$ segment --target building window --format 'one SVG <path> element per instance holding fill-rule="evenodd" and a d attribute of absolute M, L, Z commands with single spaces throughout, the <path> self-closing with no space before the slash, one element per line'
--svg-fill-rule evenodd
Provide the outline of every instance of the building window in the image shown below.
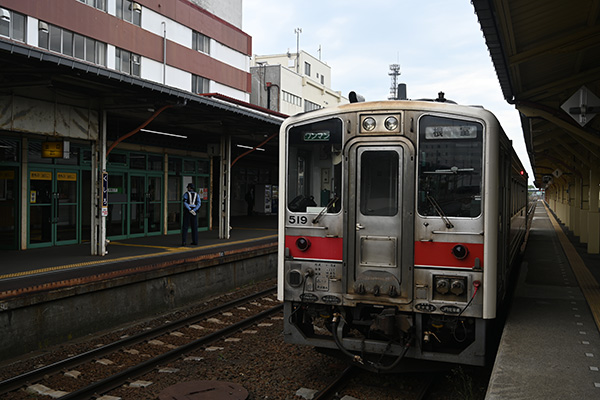
<path fill-rule="evenodd" d="M 68 56 L 87 61 L 99 65 L 106 66 L 106 44 L 59 27 L 39 20 L 38 28 L 39 32 L 38 43 L 39 47 Z"/>
<path fill-rule="evenodd" d="M 141 56 L 122 49 L 116 48 L 115 53 L 116 60 L 115 64 L 115 68 L 119 71 L 127 74 L 139 77 L 141 76 Z"/>
<path fill-rule="evenodd" d="M 201 93 L 209 93 L 209 80 L 203 77 L 195 75 L 192 75 L 192 92 L 200 94 Z"/>
<path fill-rule="evenodd" d="M 19 146 L 19 141 L 14 140 L 6 138 L 2 138 L 4 139 L 0 139 L 0 161 L 9 162 L 19 162 L 20 157 Z M 0 199 L 2 199 L 1 195 Z"/>
<path fill-rule="evenodd" d="M 210 54 L 210 38 L 207 36 L 198 32 L 194 31 L 193 32 L 193 49 L 207 54 Z"/>
<path fill-rule="evenodd" d="M 311 65 L 307 62 L 305 62 L 305 75 L 307 76 L 311 76 Z"/>
<path fill-rule="evenodd" d="M 116 0 L 116 16 L 121 19 L 134 24 L 141 27 L 141 18 L 142 6 L 138 3 L 134 2 L 130 0 Z"/>
<path fill-rule="evenodd" d="M 321 75 L 320 80 L 322 85 L 325 85 L 325 79 L 324 75 Z"/>
<path fill-rule="evenodd" d="M 74 36 L 73 32 L 67 31 L 66 30 L 62 32 L 62 53 L 68 56 L 73 56 L 73 36 Z"/>
<path fill-rule="evenodd" d="M 98 9 L 106 12 L 107 10 L 107 0 L 77 0 L 83 3 Z"/>
<path fill-rule="evenodd" d="M 288 92 L 282 90 L 282 98 L 285 102 L 296 105 L 296 106 L 300 106 L 302 105 L 302 101 L 301 97 L 295 95 Z"/>
<path fill-rule="evenodd" d="M 319 105 L 308 100 L 304 100 L 304 111 L 308 112 L 309 111 L 316 110 L 321 108 L 323 107 Z"/>
<path fill-rule="evenodd" d="M 24 15 L 2 8 L 0 8 L 0 36 L 4 36 L 20 42 L 25 42 L 25 31 L 26 19 Z"/>

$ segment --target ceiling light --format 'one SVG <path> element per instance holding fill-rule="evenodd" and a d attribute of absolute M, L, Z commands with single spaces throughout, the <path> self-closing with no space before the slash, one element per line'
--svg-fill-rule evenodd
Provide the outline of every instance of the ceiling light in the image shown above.
<path fill-rule="evenodd" d="M 240 148 L 249 149 L 254 149 L 254 147 L 253 147 L 239 144 L 235 145 Z M 265 151 L 265 149 L 263 148 L 256 148 L 255 150 L 261 151 Z"/>
<path fill-rule="evenodd" d="M 140 131 L 144 132 L 153 133 L 155 134 L 167 136 L 181 138 L 186 139 L 189 137 L 187 136 L 181 135 L 163 132 L 145 129 L 140 129 Z"/>

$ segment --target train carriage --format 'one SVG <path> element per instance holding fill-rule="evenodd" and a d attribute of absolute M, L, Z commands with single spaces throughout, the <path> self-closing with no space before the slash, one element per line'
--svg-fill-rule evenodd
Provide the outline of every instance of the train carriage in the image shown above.
<path fill-rule="evenodd" d="M 506 294 L 508 274 L 527 230 L 527 177 L 497 119 L 484 108 L 452 104 L 441 97 L 435 101 L 399 101 L 359 102 L 315 111 L 288 118 L 280 129 L 280 179 L 278 277 L 278 298 L 284 302 L 284 335 L 286 341 L 340 352 L 372 369 L 383 370 L 397 367 L 403 358 L 481 365 L 485 362 L 487 330 Z"/>

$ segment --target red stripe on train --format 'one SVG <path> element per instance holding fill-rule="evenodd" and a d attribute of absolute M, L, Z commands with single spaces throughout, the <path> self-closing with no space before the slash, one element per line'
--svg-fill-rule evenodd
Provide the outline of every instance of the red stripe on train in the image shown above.
<path fill-rule="evenodd" d="M 483 244 L 436 242 L 415 242 L 415 248 L 414 261 L 415 265 L 424 266 L 445 267 L 468 268 L 473 268 L 475 264 L 475 259 L 479 257 L 479 264 L 483 269 Z M 457 259 L 452 253 L 453 247 L 460 244 L 468 249 L 468 255 L 463 259 Z"/>
<path fill-rule="evenodd" d="M 343 255 L 343 242 L 342 238 L 333 238 L 305 236 L 286 236 L 285 241 L 285 247 L 289 249 L 290 254 L 293 258 L 310 259 L 321 259 L 342 261 Z M 311 244 L 305 251 L 301 251 L 296 244 L 296 241 L 300 238 L 304 238 Z"/>

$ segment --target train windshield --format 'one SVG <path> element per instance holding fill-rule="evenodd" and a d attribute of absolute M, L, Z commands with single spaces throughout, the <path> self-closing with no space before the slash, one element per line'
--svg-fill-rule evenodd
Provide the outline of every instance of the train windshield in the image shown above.
<path fill-rule="evenodd" d="M 288 210 L 295 212 L 338 213 L 341 208 L 342 140 L 342 121 L 336 118 L 293 127 L 289 130 L 288 139 L 288 165 L 287 194 Z"/>
<path fill-rule="evenodd" d="M 420 120 L 419 132 L 418 189 L 418 213 L 423 216 L 462 217 L 478 217 L 481 213 L 481 208 L 483 141 L 483 128 L 480 123 L 440 117 L 426 116 Z"/>

